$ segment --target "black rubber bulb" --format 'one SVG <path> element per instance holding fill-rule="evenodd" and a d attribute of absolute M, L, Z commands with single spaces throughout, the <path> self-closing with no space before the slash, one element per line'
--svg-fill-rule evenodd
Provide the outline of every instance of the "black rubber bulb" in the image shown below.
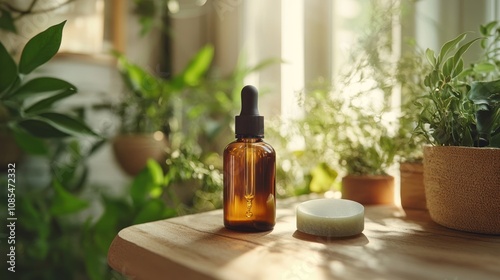
<path fill-rule="evenodd" d="M 241 94 L 241 109 L 240 116 L 259 116 L 258 105 L 258 92 L 257 90 L 254 86 L 248 85 L 242 89 Z"/>
<path fill-rule="evenodd" d="M 264 137 L 264 117 L 259 115 L 258 106 L 258 92 L 256 88 L 250 85 L 248 85 L 242 88 L 241 95 L 241 110 L 240 115 L 235 117 L 235 130 L 237 138 L 260 138 Z"/>

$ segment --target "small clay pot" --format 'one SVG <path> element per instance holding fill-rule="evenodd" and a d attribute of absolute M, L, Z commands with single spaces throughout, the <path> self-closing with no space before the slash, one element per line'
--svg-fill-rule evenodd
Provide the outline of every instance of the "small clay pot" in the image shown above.
<path fill-rule="evenodd" d="M 167 140 L 161 135 L 162 137 L 157 133 L 155 138 L 152 134 L 147 134 L 135 135 L 131 134 L 123 135 L 119 135 L 114 138 L 112 142 L 115 157 L 120 166 L 126 173 L 132 176 L 136 175 L 145 168 L 148 159 L 153 159 L 160 163 L 166 160 L 166 156 Z"/>
<path fill-rule="evenodd" d="M 355 201 L 365 205 L 378 204 L 394 204 L 394 177 L 387 175 L 348 175 L 342 178 L 342 198 Z"/>
<path fill-rule="evenodd" d="M 425 146 L 424 151 L 424 180 L 427 205 L 432 220 L 444 226 L 454 229 L 477 233 L 500 234 L 500 149 L 450 146 Z"/>
<path fill-rule="evenodd" d="M 423 173 L 423 162 L 407 162 L 400 164 L 400 180 L 401 184 L 400 186 L 401 204 L 404 209 L 414 209 L 427 210 L 426 203 L 424 182 Z"/>

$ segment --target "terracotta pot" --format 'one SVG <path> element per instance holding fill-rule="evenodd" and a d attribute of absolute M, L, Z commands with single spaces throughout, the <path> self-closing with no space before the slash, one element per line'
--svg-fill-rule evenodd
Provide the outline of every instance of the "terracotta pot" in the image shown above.
<path fill-rule="evenodd" d="M 400 177 L 401 183 L 400 187 L 401 199 L 401 204 L 404 209 L 416 209 L 427 210 L 426 203 L 424 182 L 423 175 L 423 162 L 414 162 L 410 163 L 400 163 Z"/>
<path fill-rule="evenodd" d="M 432 147 L 427 145 L 424 149 L 424 180 L 427 205 L 432 219 L 442 225 L 454 229 L 478 233 L 495 234 L 500 234 L 500 149 L 447 146 Z"/>
<path fill-rule="evenodd" d="M 7 170 L 7 165 L 11 163 L 17 163 L 21 158 L 23 154 L 22 150 L 19 147 L 16 143 L 14 138 L 11 134 L 7 133 L 0 133 L 0 170 Z"/>
<path fill-rule="evenodd" d="M 129 175 L 134 176 L 138 174 L 141 170 L 145 168 L 148 159 L 151 158 L 159 162 L 166 160 L 166 153 L 167 143 L 163 135 L 156 134 L 154 137 L 153 134 L 134 135 L 130 134 L 131 135 L 119 135 L 112 140 L 115 157 L 123 170 Z"/>
<path fill-rule="evenodd" d="M 364 175 L 360 176 L 354 175 L 348 175 L 342 178 L 342 198 L 355 201 L 365 205 L 376 204 L 394 204 L 394 177 L 387 175 L 388 176 L 378 175 Z"/>

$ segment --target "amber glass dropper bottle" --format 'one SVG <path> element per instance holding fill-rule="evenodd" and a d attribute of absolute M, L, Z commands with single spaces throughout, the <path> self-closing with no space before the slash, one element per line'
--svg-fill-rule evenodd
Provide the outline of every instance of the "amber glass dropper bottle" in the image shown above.
<path fill-rule="evenodd" d="M 224 190 L 223 194 L 224 204 L 224 224 L 226 228 L 242 231 L 263 231 L 272 230 L 275 224 L 276 208 L 275 189 L 276 157 L 274 149 L 268 144 L 263 141 L 264 133 L 264 117 L 259 115 L 258 106 L 258 90 L 252 86 L 245 86 L 241 92 L 241 98 L 242 106 L 240 115 L 235 117 L 235 128 L 236 140 L 225 147 L 223 159 Z"/>

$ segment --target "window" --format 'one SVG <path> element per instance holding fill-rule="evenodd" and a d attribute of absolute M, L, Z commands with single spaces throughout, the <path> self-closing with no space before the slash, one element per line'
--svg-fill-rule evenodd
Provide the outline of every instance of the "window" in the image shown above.
<path fill-rule="evenodd" d="M 276 96 L 264 96 L 267 102 L 263 102 L 266 115 L 275 115 L 280 114 L 286 118 L 292 118 L 300 116 L 298 93 L 319 79 L 329 80 L 335 78 L 345 63 L 351 49 L 357 43 L 360 34 L 366 33 L 366 26 L 369 20 L 372 5 L 383 6 L 392 1 L 379 1 L 359 0 L 339 1 L 305 0 L 293 1 L 243 1 L 241 11 L 243 17 L 242 52 L 248 52 L 249 64 L 254 64 L 263 59 L 270 57 L 279 57 L 284 61 L 281 65 L 260 73 L 256 74 L 248 79 L 248 83 L 256 84 L 280 97 L 280 102 L 276 103 Z M 387 19 L 394 21 L 392 33 L 394 57 L 399 55 L 400 33 L 401 29 L 396 17 Z"/>
<path fill-rule="evenodd" d="M 9 12 L 14 20 L 18 34 L 2 31 L 7 48 L 15 52 L 20 52 L 27 40 L 48 27 L 66 20 L 60 52 L 65 53 L 92 55 L 101 55 L 107 53 L 112 49 L 118 49 L 123 50 L 123 16 L 124 0 L 113 0 L 109 1 L 99 0 L 53 0 L 47 1 L 31 0 L 29 1 L 8 1 L 2 4 L 1 8 Z"/>

